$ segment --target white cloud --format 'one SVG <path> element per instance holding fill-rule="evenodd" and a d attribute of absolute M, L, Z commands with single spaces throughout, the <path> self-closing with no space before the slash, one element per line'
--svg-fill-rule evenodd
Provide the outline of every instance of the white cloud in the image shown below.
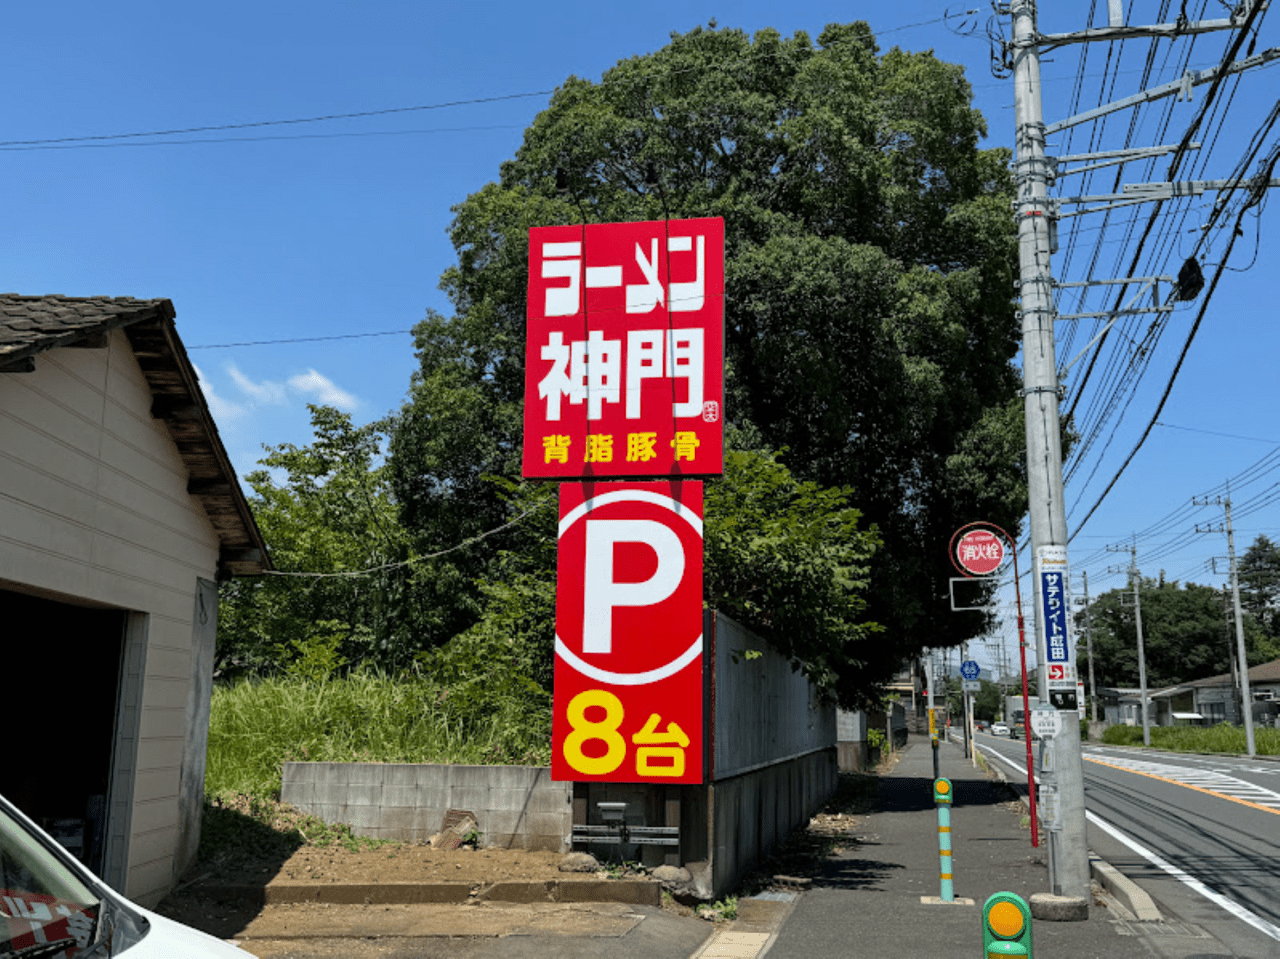
<path fill-rule="evenodd" d="M 288 383 L 291 388 L 301 393 L 314 395 L 323 404 L 349 410 L 353 409 L 360 405 L 358 399 L 352 394 L 340 388 L 332 381 L 314 369 L 309 369 L 306 373 L 297 375 L 289 379 Z"/>
<path fill-rule="evenodd" d="M 245 407 L 228 400 L 218 394 L 198 366 L 193 365 L 202 391 L 210 411 L 215 421 L 226 420 L 243 415 L 246 411 Z"/>
<path fill-rule="evenodd" d="M 246 376 L 233 364 L 228 364 L 226 368 L 228 373 L 239 388 L 255 402 L 279 404 L 286 401 L 286 391 L 283 385 L 267 380 L 259 382 L 254 382 Z"/>

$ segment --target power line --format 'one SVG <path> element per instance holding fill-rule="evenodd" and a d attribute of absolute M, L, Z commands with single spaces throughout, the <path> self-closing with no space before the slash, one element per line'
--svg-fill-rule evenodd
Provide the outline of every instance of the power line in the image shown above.
<path fill-rule="evenodd" d="M 516 124 L 482 126 L 431 128 L 394 131 L 363 131 L 340 133 L 204 138 L 177 140 L 140 140 L 133 142 L 111 142 L 99 143 L 77 142 L 28 145 L 0 145 L 0 152 L 20 152 L 52 150 L 139 148 L 159 146 L 311 140 L 414 135 L 463 132 L 475 132 L 520 129 Z"/>
<path fill-rule="evenodd" d="M 1280 440 L 1246 436 L 1231 433 L 1188 427 L 1157 421 L 1154 425 L 1170 429 L 1201 433 L 1235 439 L 1280 445 Z"/>
<path fill-rule="evenodd" d="M 0 148 L 41 147 L 63 144 L 168 136 L 292 125 L 371 117 L 485 104 L 552 95 L 554 89 L 420 105 L 305 117 L 179 128 L 151 131 L 25 140 L 0 141 Z"/>
<path fill-rule="evenodd" d="M 290 338 L 270 340 L 227 343 L 186 345 L 187 350 L 242 347 L 327 341 L 406 334 L 412 333 L 413 329 L 394 330 L 358 333 L 311 337 Z"/>
<path fill-rule="evenodd" d="M 262 575 L 306 579 L 324 579 L 361 577 L 393 569 L 406 567 L 435 559 L 463 549 L 516 525 L 532 514 L 545 508 L 556 500 L 548 499 L 533 506 L 504 524 L 471 537 L 453 546 L 430 554 L 414 557 L 407 560 L 384 564 L 359 570 L 335 572 L 314 572 L 267 570 Z"/>
<path fill-rule="evenodd" d="M 557 88 L 415 105 L 302 117 L 111 134 L 87 135 L 39 139 L 0 141 L 0 149 L 50 147 L 55 145 L 179 135 L 325 122 L 439 110 L 459 107 L 483 105 L 554 95 Z M 601 80 L 599 86 L 631 84 L 704 70 L 723 69 L 727 62 L 722 62 L 650 73 L 635 77 Z M 930 25 L 977 13 L 977 9 L 968 9 L 953 13 L 949 11 L 940 17 L 873 32 L 873 36 L 881 36 L 913 28 Z M 730 59 L 729 63 L 780 56 L 790 51 L 782 50 L 774 53 L 749 53 Z"/>

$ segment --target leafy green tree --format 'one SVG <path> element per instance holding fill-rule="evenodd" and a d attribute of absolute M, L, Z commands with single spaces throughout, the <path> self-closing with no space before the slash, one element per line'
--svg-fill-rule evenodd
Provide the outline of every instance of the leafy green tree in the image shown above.
<path fill-rule="evenodd" d="M 975 718 L 987 721 L 993 721 L 1001 714 L 1003 706 L 1001 687 L 996 683 L 983 679 L 980 683 L 980 689 L 974 698 L 974 714 Z"/>
<path fill-rule="evenodd" d="M 381 462 L 381 446 L 389 426 L 386 419 L 355 427 L 349 415 L 327 406 L 310 406 L 315 442 L 302 448 L 288 443 L 268 448 L 260 463 L 263 467 L 246 477 L 255 494 L 249 499 L 277 570 L 310 574 L 343 574 L 399 563 L 410 557 L 410 544 L 389 491 L 387 466 Z M 364 662 L 387 666 L 405 662 L 404 650 L 412 644 L 414 570 L 395 567 L 360 576 L 295 577 L 284 575 L 232 579 L 221 586 L 217 658 L 219 675 L 268 672 L 293 662 L 308 675 L 323 667 L 333 670 Z"/>
<path fill-rule="evenodd" d="M 865 619 L 867 566 L 880 541 L 873 530 L 860 529 L 860 513 L 848 505 L 849 492 L 797 480 L 773 453 L 730 449 L 726 454 L 725 475 L 706 485 L 704 505 L 704 592 L 706 605 L 722 611 L 762 636 L 816 681 L 851 705 L 863 704 L 856 678 L 879 642 L 879 627 Z M 555 488 L 547 485 L 509 485 L 510 509 L 529 516 L 513 534 L 512 548 L 500 550 L 492 566 L 493 578 L 480 586 L 484 599 L 479 622 L 439 649 L 419 657 L 440 681 L 491 686 L 507 683 L 517 673 L 550 690 L 554 635 L 556 522 Z"/>
<path fill-rule="evenodd" d="M 1227 631 L 1221 593 L 1212 587 L 1167 581 L 1162 578 L 1142 580 L 1140 594 L 1148 688 L 1157 688 L 1226 673 L 1230 668 L 1229 651 L 1235 635 Z M 1139 681 L 1136 630 L 1131 588 L 1106 592 L 1090 603 L 1089 613 L 1092 632 L 1095 676 L 1099 686 L 1136 687 Z M 1077 660 L 1087 662 L 1082 629 Z M 1081 622 L 1084 612 L 1077 614 L 1077 625 Z"/>
<path fill-rule="evenodd" d="M 449 542 L 497 525 L 508 516 L 508 495 L 490 477 L 518 478 L 523 380 L 527 231 L 535 225 L 717 216 L 726 224 L 727 415 L 738 428 L 758 434 L 761 448 L 780 450 L 798 479 L 845 491 L 885 543 L 868 573 L 867 610 L 857 618 L 885 625 L 885 641 L 861 645 L 858 673 L 837 668 L 853 686 L 870 690 L 920 647 L 954 644 L 985 627 L 983 615 L 949 611 L 947 544 L 955 528 L 976 518 L 998 522 L 1016 536 L 1025 505 L 1021 412 L 1013 366 L 1018 334 L 1011 296 L 1016 257 L 1007 152 L 977 149 L 985 128 L 961 69 L 924 53 L 880 52 L 866 22 L 783 38 L 774 30 L 694 29 L 654 53 L 621 61 L 597 83 L 570 76 L 526 132 L 523 144 L 492 182 L 457 206 L 450 234 L 459 258 L 441 279 L 453 313 L 430 313 L 414 332 L 419 365 L 391 439 L 392 485 L 406 524 L 420 543 Z M 479 621 L 494 553 L 480 548 L 450 564 L 436 634 L 444 638 Z"/>
<path fill-rule="evenodd" d="M 1259 535 L 1241 558 L 1238 569 L 1242 606 L 1254 620 L 1261 633 L 1258 662 L 1265 662 L 1280 656 L 1280 547 L 1265 535 Z M 1257 665 L 1251 653 L 1250 665 Z"/>
<path fill-rule="evenodd" d="M 705 601 L 768 639 L 773 647 L 802 666 L 818 684 L 835 692 L 846 706 L 868 706 L 867 688 L 857 681 L 870 662 L 878 662 L 883 628 L 867 619 L 866 591 L 870 562 L 880 542 L 876 531 L 860 529 L 861 513 L 850 505 L 852 491 L 799 481 L 774 453 L 730 450 L 726 455 L 724 478 L 707 484 L 705 500 Z"/>

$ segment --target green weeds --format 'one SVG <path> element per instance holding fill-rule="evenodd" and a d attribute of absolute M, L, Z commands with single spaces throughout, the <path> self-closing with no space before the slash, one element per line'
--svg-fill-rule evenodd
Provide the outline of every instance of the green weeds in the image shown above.
<path fill-rule="evenodd" d="M 480 710 L 472 697 L 454 697 L 449 688 L 419 677 L 392 678 L 358 670 L 342 678 L 313 679 L 298 675 L 248 680 L 215 689 L 212 702 L 206 777 L 206 795 L 242 794 L 263 799 L 279 799 L 283 761 L 389 762 L 545 765 L 549 760 L 550 709 L 537 699 L 495 698 Z"/>
<path fill-rule="evenodd" d="M 1169 751 L 1203 753 L 1243 754 L 1247 751 L 1244 728 L 1222 723 L 1211 727 L 1195 726 L 1151 726 L 1151 746 Z M 1143 745 L 1142 726 L 1111 725 L 1102 734 L 1102 742 L 1111 745 Z M 1258 755 L 1280 755 L 1280 729 L 1255 728 L 1255 746 Z"/>

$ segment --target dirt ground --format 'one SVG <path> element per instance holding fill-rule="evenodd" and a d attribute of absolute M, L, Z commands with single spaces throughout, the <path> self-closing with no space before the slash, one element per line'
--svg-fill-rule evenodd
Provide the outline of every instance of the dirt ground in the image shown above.
<path fill-rule="evenodd" d="M 303 842 L 282 843 L 281 835 L 295 836 L 298 823 L 285 808 L 282 820 L 230 848 L 198 863 L 156 911 L 222 938 L 232 938 L 263 908 L 259 904 L 212 895 L 213 887 L 263 885 L 272 880 L 319 883 L 449 882 L 471 884 L 474 893 L 496 882 L 621 878 L 641 878 L 644 874 L 613 867 L 594 873 L 560 872 L 561 853 L 493 848 L 444 849 L 416 843 L 390 843 L 370 848 L 353 848 L 355 842 L 331 841 L 319 846 L 306 837 L 307 824 L 303 822 Z M 817 874 L 823 860 L 843 848 L 857 843 L 861 815 L 874 806 L 878 780 L 876 775 L 841 776 L 841 788 L 825 809 L 814 816 L 806 829 L 798 830 L 742 883 L 738 894 L 752 895 L 770 888 L 787 888 Z M 696 913 L 691 905 L 663 896 L 663 908 L 686 916 Z"/>
<path fill-rule="evenodd" d="M 468 884 L 474 895 L 494 883 L 506 881 L 567 881 L 603 878 L 643 878 L 643 874 L 617 867 L 603 868 L 597 873 L 571 873 L 559 871 L 563 853 L 493 848 L 442 849 L 416 843 L 389 843 L 372 848 L 352 849 L 338 842 L 321 846 L 303 845 L 284 858 L 267 843 L 258 857 L 240 852 L 228 861 L 201 861 L 156 909 L 161 914 L 221 938 L 231 938 L 263 908 L 256 902 L 228 897 L 214 890 L 228 887 L 263 886 L 272 881 L 346 884 L 415 882 Z M 693 909 L 670 900 L 666 907 L 683 915 L 693 915 Z"/>
<path fill-rule="evenodd" d="M 341 847 L 302 847 L 279 868 L 278 879 L 328 883 L 445 882 L 484 884 L 510 880 L 535 881 L 558 879 L 572 879 L 573 875 L 560 872 L 557 866 L 564 856 L 553 852 L 482 848 L 475 850 L 465 847 L 455 850 L 442 850 L 423 845 L 404 843 L 353 852 Z"/>

